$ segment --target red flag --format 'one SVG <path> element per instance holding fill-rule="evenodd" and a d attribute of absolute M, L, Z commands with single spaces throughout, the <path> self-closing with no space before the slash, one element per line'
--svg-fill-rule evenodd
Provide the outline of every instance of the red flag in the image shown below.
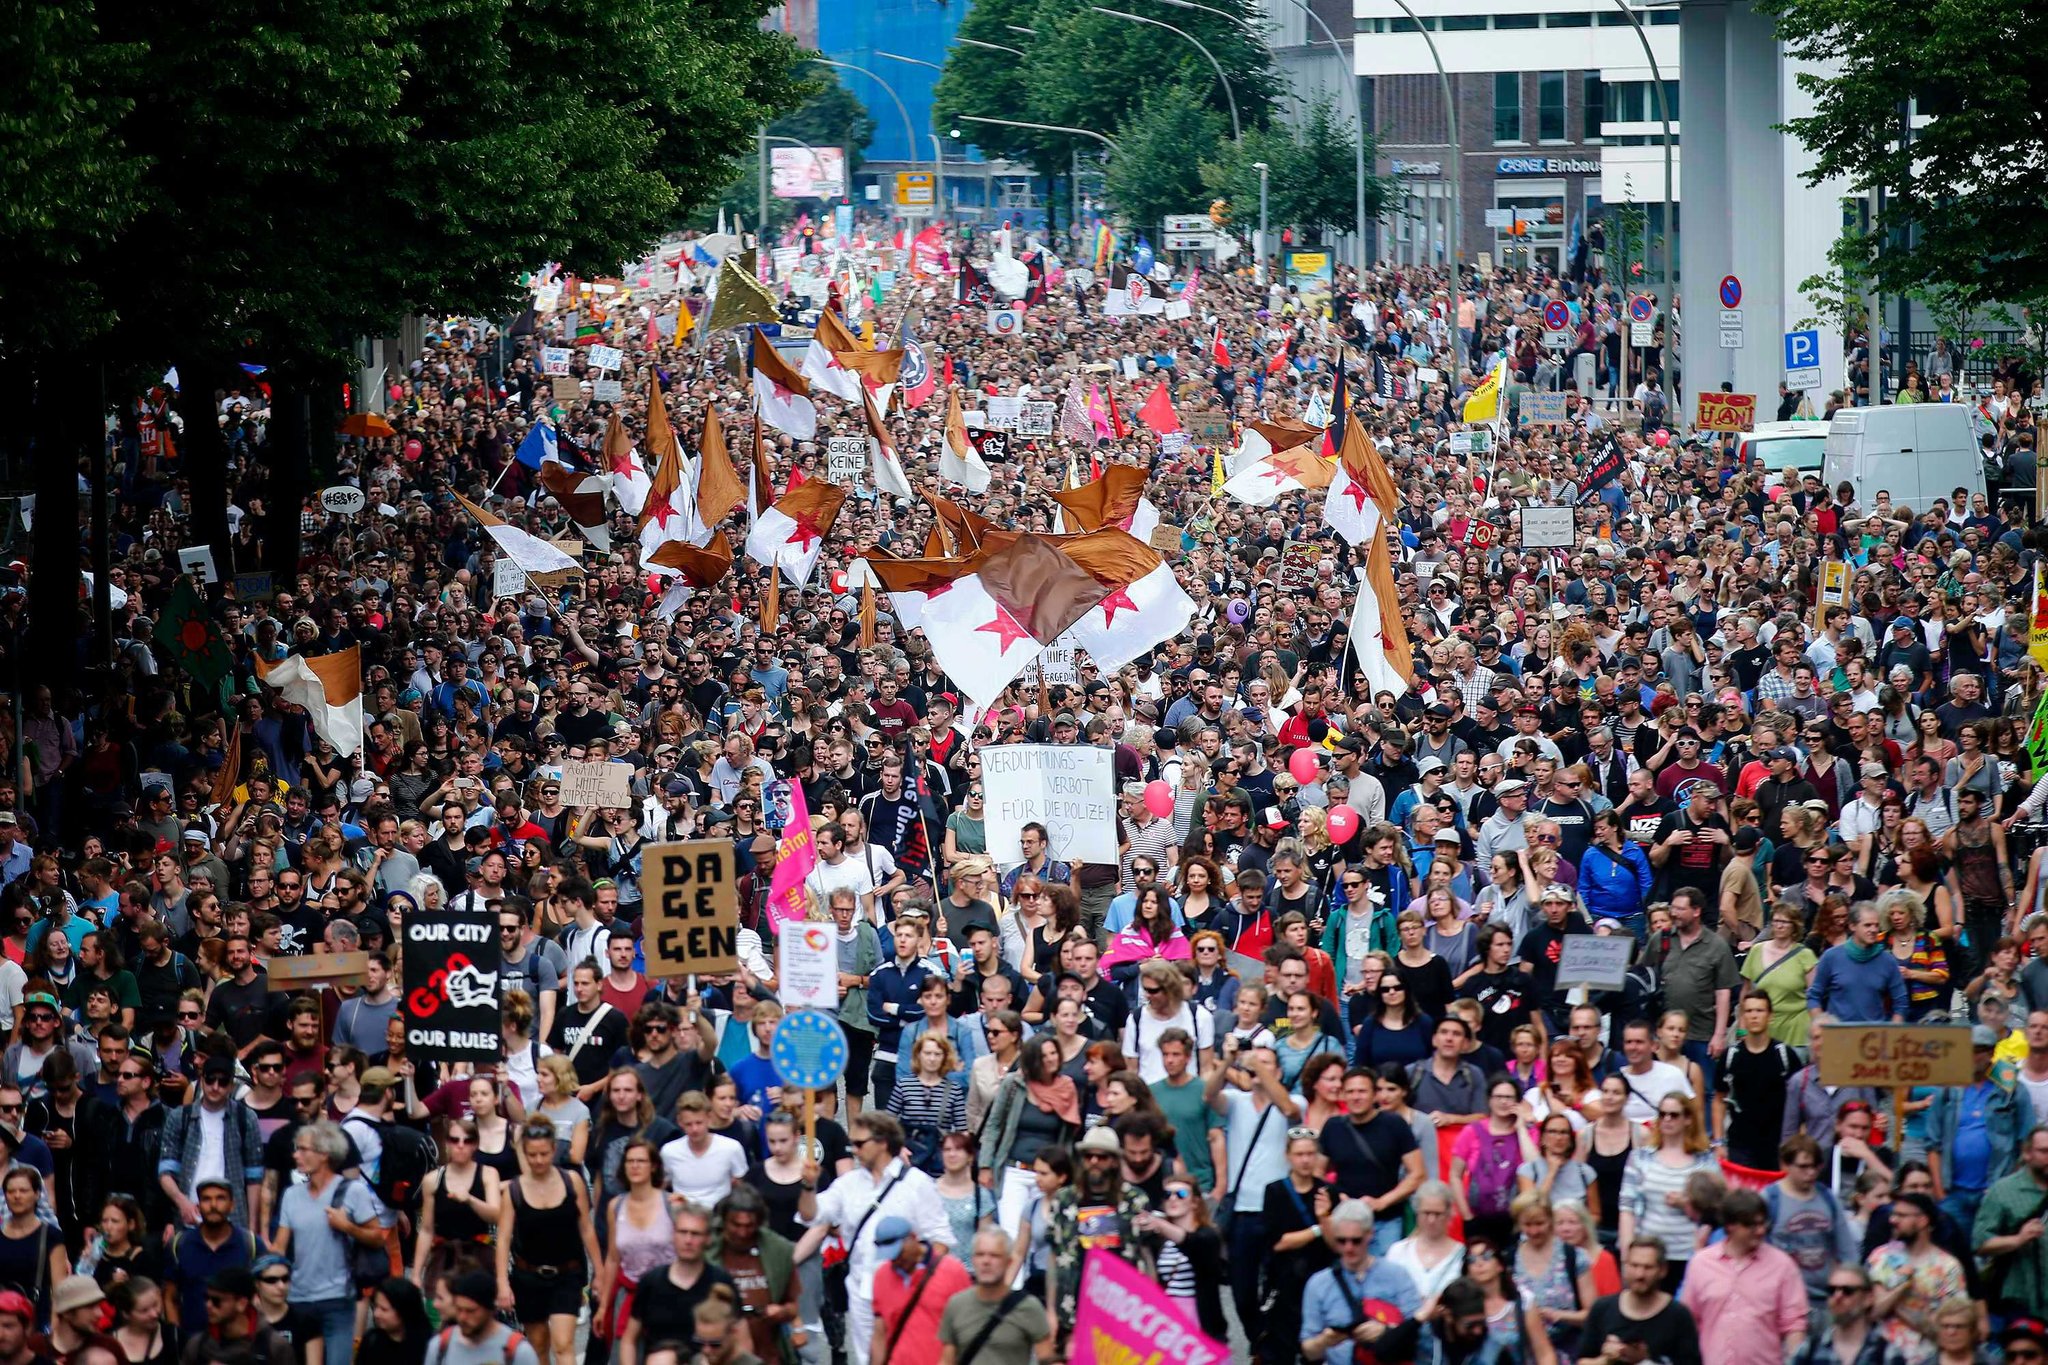
<path fill-rule="evenodd" d="M 1268 362 L 1266 371 L 1269 376 L 1277 374 L 1287 365 L 1292 337 L 1290 333 L 1282 342 L 1279 348 Z"/>
<path fill-rule="evenodd" d="M 1122 418 L 1119 404 L 1112 393 L 1107 397 L 1107 404 L 1111 421 L 1113 439 L 1122 440 L 1130 435 L 1129 428 Z"/>
<path fill-rule="evenodd" d="M 942 371 L 942 381 L 941 386 L 951 391 L 955 385 L 954 366 L 950 352 L 943 358 Z"/>
<path fill-rule="evenodd" d="M 1212 355 L 1215 365 L 1226 368 L 1231 367 L 1233 361 L 1225 338 L 1220 320 L 1216 326 L 1212 342 Z"/>
<path fill-rule="evenodd" d="M 1181 427 L 1171 401 L 1166 382 L 1161 380 L 1140 409 L 1138 416 L 1143 423 L 1157 434 L 1164 435 L 1179 431 Z"/>

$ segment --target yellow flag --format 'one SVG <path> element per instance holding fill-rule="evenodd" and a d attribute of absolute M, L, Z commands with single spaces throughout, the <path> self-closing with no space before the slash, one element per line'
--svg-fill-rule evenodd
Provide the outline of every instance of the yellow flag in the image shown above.
<path fill-rule="evenodd" d="M 1496 421 L 1501 415 L 1501 400 L 1506 378 L 1507 363 L 1504 356 L 1486 377 L 1467 397 L 1463 405 L 1462 420 L 1467 423 L 1480 423 Z"/>
<path fill-rule="evenodd" d="M 2048 669 L 2048 582 L 2044 582 L 2044 567 L 2038 563 L 2034 570 L 2034 589 L 2030 599 L 2031 616 L 2029 638 L 2029 655 Z"/>
<path fill-rule="evenodd" d="M 780 321 L 780 314 L 773 296 L 748 270 L 742 268 L 734 257 L 721 262 L 718 278 L 718 290 L 707 325 L 710 331 L 719 331 L 748 322 L 773 323 Z"/>
<path fill-rule="evenodd" d="M 1212 449 L 1211 496 L 1220 496 L 1227 478 L 1222 452 L 1220 446 Z"/>

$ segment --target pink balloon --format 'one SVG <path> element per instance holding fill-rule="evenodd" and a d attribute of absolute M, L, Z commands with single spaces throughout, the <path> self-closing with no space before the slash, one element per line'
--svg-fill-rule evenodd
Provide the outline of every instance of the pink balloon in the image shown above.
<path fill-rule="evenodd" d="M 1154 780 L 1146 786 L 1143 799 L 1147 809 L 1156 818 L 1164 819 L 1172 816 L 1175 806 L 1175 795 L 1169 784 L 1162 780 Z"/>
<path fill-rule="evenodd" d="M 1333 842 L 1340 843 L 1348 841 L 1357 831 L 1359 824 L 1359 815 L 1355 810 L 1347 805 L 1337 805 L 1329 808 L 1327 819 L 1328 832 Z"/>
<path fill-rule="evenodd" d="M 1305 747 L 1294 751 L 1289 760 L 1289 771 L 1298 784 L 1307 785 L 1314 782 L 1320 776 L 1320 768 L 1314 753 Z"/>

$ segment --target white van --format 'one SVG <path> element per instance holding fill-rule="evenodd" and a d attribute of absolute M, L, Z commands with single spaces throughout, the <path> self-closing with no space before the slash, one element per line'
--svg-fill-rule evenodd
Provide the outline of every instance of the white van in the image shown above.
<path fill-rule="evenodd" d="M 1738 468 L 1763 471 L 1767 488 L 1777 487 L 1783 480 L 1783 472 L 1789 468 L 1796 471 L 1794 486 L 1808 473 L 1819 475 L 1824 465 L 1824 450 L 1829 428 L 1826 423 L 1815 420 L 1761 422 L 1738 437 Z"/>
<path fill-rule="evenodd" d="M 1920 404 L 1840 409 L 1833 417 L 1826 436 L 1823 478 L 1830 491 L 1846 481 L 1853 487 L 1857 503 L 1868 509 L 1879 491 L 1888 491 L 1892 504 L 1922 512 L 1937 498 L 1948 498 L 1958 487 L 1974 494 L 1986 491 L 1980 444 L 1973 429 L 1971 410 L 1962 404 Z"/>

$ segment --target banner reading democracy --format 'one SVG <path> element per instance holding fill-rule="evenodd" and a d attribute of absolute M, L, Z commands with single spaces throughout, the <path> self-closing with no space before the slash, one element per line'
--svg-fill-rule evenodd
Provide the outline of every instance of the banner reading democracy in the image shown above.
<path fill-rule="evenodd" d="M 1083 1264 L 1072 1338 L 1071 1365 L 1220 1365 L 1229 1358 L 1227 1347 L 1206 1335 L 1179 1310 L 1157 1281 L 1143 1274 L 1109 1251 L 1088 1250 Z"/>

